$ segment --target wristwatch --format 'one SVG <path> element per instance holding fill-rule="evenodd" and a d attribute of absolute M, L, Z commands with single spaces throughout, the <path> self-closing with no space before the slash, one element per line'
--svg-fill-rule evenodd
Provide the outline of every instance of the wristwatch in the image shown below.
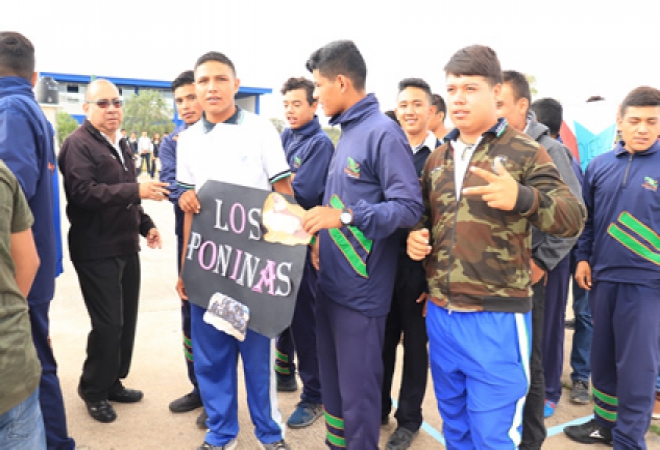
<path fill-rule="evenodd" d="M 340 220 L 342 224 L 347 226 L 351 224 L 353 219 L 353 216 L 351 211 L 347 208 L 343 208 L 340 216 Z"/>

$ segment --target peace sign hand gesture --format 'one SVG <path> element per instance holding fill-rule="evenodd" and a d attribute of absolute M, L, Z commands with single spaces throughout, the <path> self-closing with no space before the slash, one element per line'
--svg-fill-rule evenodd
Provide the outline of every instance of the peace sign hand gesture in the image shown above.
<path fill-rule="evenodd" d="M 470 168 L 470 172 L 488 182 L 488 185 L 475 187 L 463 188 L 462 194 L 468 196 L 481 196 L 481 199 L 486 202 L 489 207 L 506 211 L 510 211 L 514 209 L 518 197 L 519 185 L 517 181 L 511 176 L 502 163 L 502 157 L 496 157 L 493 165 L 494 173 L 480 168 L 474 167 Z"/>

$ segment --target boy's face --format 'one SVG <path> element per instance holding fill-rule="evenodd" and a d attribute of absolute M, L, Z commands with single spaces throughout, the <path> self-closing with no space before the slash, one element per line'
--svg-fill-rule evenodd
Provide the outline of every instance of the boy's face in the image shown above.
<path fill-rule="evenodd" d="M 446 78 L 447 92 L 447 105 L 449 116 L 458 130 L 470 134 L 481 134 L 493 126 L 497 117 L 496 104 L 496 99 L 500 93 L 501 85 L 490 86 L 487 80 L 482 76 L 457 76 L 449 73 Z"/>
<path fill-rule="evenodd" d="M 654 106 L 638 107 L 630 106 L 625 109 L 623 117 L 618 119 L 618 127 L 621 133 L 622 139 L 625 144 L 625 148 L 630 152 L 638 152 L 646 150 L 655 143 L 660 132 L 660 106 Z"/>
<path fill-rule="evenodd" d="M 503 83 L 496 105 L 498 117 L 502 117 L 506 119 L 509 124 L 515 129 L 522 132 L 525 130 L 527 123 L 528 100 L 524 98 L 520 98 L 516 100 L 514 91 L 510 83 Z"/>
<path fill-rule="evenodd" d="M 310 122 L 314 117 L 318 104 L 316 101 L 309 105 L 307 97 L 307 91 L 303 88 L 287 91 L 284 95 L 283 102 L 286 118 L 291 128 L 294 129 L 300 128 Z"/>
<path fill-rule="evenodd" d="M 197 98 L 206 114 L 207 119 L 214 123 L 222 122 L 230 117 L 234 113 L 235 101 L 235 96 L 238 91 L 240 83 L 234 74 L 232 68 L 227 65 L 217 61 L 207 61 L 197 67 L 195 71 L 196 88 Z"/>
<path fill-rule="evenodd" d="M 408 135 L 418 135 L 421 133 L 426 133 L 428 129 L 428 125 L 431 114 L 431 108 L 428 96 L 422 89 L 415 87 L 407 87 L 399 93 L 397 100 L 396 115 L 404 131 Z"/>
<path fill-rule="evenodd" d="M 175 103 L 179 117 L 188 125 L 191 125 L 197 122 L 200 118 L 202 114 L 202 107 L 197 98 L 196 88 L 194 84 L 187 84 L 176 88 L 174 92 L 174 97 Z"/>
<path fill-rule="evenodd" d="M 428 125 L 429 130 L 434 131 L 442 125 L 444 125 L 444 118 L 445 114 L 441 111 L 437 112 L 437 106 L 431 106 L 431 113 Z"/>
<path fill-rule="evenodd" d="M 336 78 L 331 79 L 327 78 L 320 73 L 318 69 L 313 70 L 313 78 L 315 87 L 314 94 L 314 98 L 320 103 L 325 115 L 329 117 L 343 113 L 342 98 L 342 92 L 340 84 Z"/>

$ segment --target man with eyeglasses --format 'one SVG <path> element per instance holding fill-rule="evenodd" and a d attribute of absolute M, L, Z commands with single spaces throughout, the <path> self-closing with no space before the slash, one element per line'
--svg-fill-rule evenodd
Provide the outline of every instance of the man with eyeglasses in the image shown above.
<path fill-rule="evenodd" d="M 121 99 L 115 85 L 103 78 L 92 82 L 88 87 L 83 108 L 87 118 L 64 142 L 58 159 L 68 202 L 67 215 L 71 224 L 68 241 L 71 260 L 77 273 L 83 297 L 91 319 L 92 329 L 88 337 L 87 356 L 78 387 L 78 393 L 86 404 L 88 412 L 95 420 L 106 423 L 116 420 L 116 413 L 109 401 L 131 403 L 140 401 L 144 395 L 141 391 L 125 388 L 120 381 L 128 375 L 132 355 L 136 326 L 140 281 L 139 234 L 145 237 L 150 248 L 161 248 L 161 237 L 150 217 L 142 211 L 141 200 L 148 199 L 162 202 L 168 195 L 165 183 L 149 180 L 142 183 L 137 183 L 132 151 L 121 138 L 119 130 L 123 116 Z"/>

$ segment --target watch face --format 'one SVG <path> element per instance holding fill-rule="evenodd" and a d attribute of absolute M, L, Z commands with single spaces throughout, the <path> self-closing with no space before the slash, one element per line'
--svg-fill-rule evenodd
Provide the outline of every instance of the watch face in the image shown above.
<path fill-rule="evenodd" d="M 344 225 L 348 225 L 350 223 L 351 219 L 351 214 L 347 212 L 345 212 L 340 215 L 340 220 Z"/>

